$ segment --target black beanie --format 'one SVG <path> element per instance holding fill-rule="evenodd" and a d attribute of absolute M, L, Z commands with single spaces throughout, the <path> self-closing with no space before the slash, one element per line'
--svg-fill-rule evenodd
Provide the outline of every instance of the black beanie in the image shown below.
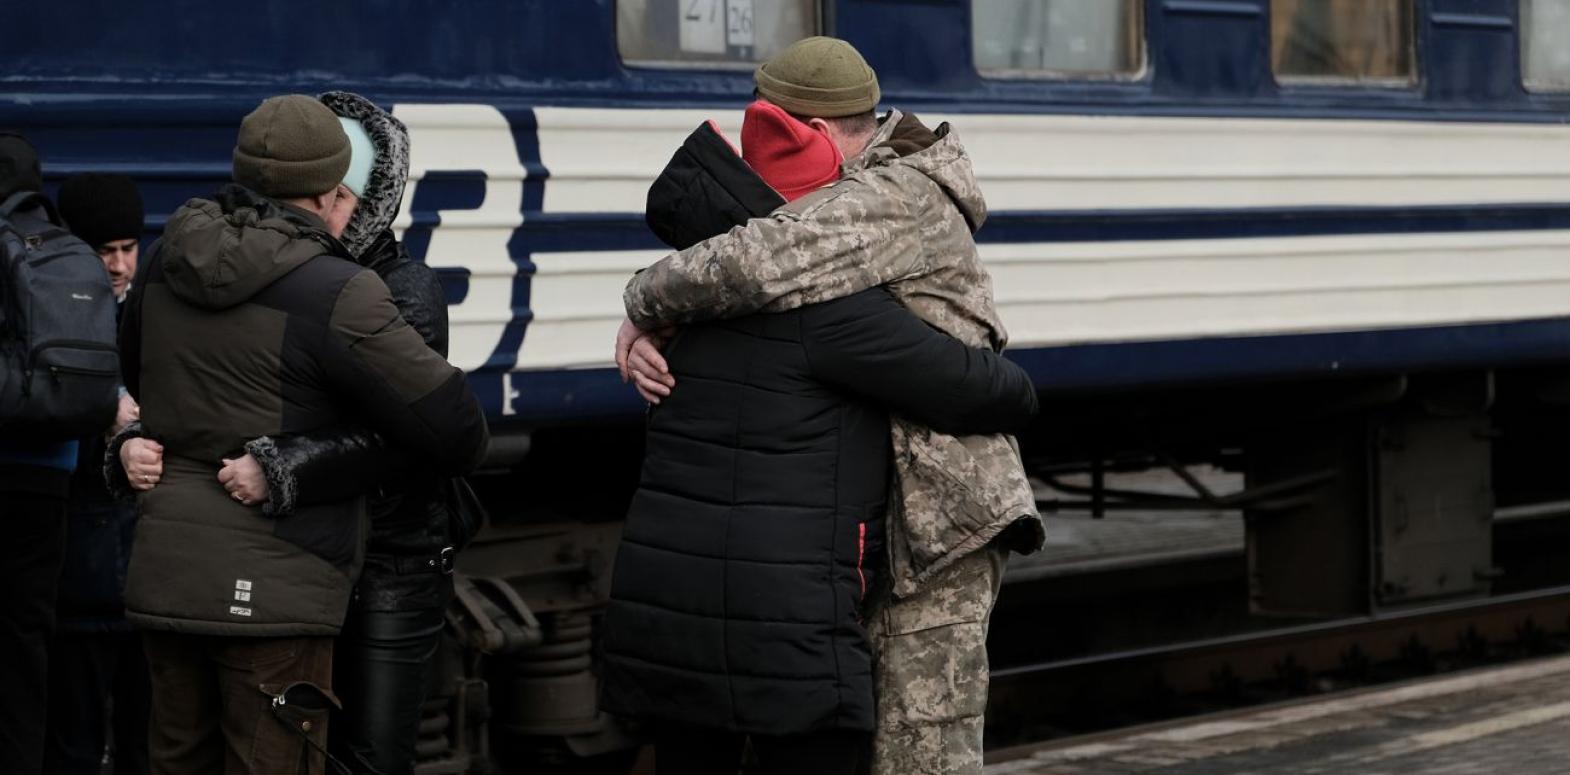
<path fill-rule="evenodd" d="M 71 232 L 95 249 L 111 241 L 140 238 L 143 230 L 144 213 L 142 200 L 132 179 L 126 175 L 86 173 L 73 176 L 65 181 L 60 188 L 57 199 L 59 213 Z"/>
<path fill-rule="evenodd" d="M 43 183 L 39 161 L 36 150 L 22 135 L 8 132 L 0 132 L 0 201 L 19 191 L 42 191 Z"/>

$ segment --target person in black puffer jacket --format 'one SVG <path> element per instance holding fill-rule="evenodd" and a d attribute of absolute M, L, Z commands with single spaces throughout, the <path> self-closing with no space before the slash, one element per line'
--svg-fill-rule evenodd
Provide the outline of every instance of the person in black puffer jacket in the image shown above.
<path fill-rule="evenodd" d="M 246 445 L 246 455 L 227 464 L 229 491 L 261 505 L 264 515 L 285 518 L 301 507 L 368 493 L 371 524 L 364 563 L 334 655 L 334 690 L 344 708 L 332 721 L 329 750 L 356 773 L 399 775 L 412 772 L 419 719 L 430 666 L 443 628 L 443 612 L 452 593 L 453 546 L 470 537 L 454 535 L 447 497 L 450 481 L 418 465 L 417 457 L 389 447 L 381 436 L 364 428 L 335 426 L 308 433 L 255 439 Z M 358 263 L 375 272 L 387 286 L 401 315 L 432 350 L 447 357 L 448 319 L 444 294 L 433 269 L 411 258 L 391 230 L 409 173 L 409 140 L 404 124 L 359 95 L 330 91 L 319 99 L 344 121 L 355 155 L 345 185 L 353 196 L 341 240 Z"/>
<path fill-rule="evenodd" d="M 865 759 L 875 718 L 870 651 L 861 619 L 870 588 L 879 583 L 884 511 L 890 482 L 889 412 L 894 411 L 951 434 L 1011 432 L 1026 425 L 1037 410 L 1036 392 L 1024 371 L 990 350 L 972 349 L 926 325 L 883 288 L 778 314 L 762 314 L 686 327 L 664 352 L 679 386 L 649 414 L 647 448 L 640 486 L 629 509 L 604 622 L 602 706 L 609 712 L 653 724 L 659 772 L 735 772 L 747 737 L 766 772 L 853 773 Z M 784 200 L 753 173 L 709 123 L 693 133 L 649 192 L 649 224 L 671 246 L 680 250 L 784 205 Z"/>

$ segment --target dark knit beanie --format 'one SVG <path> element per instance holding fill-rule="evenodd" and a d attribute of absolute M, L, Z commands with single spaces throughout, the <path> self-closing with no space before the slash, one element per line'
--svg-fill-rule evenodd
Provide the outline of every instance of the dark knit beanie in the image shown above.
<path fill-rule="evenodd" d="M 759 96 L 793 114 L 806 117 L 831 118 L 863 114 L 875 109 L 881 96 L 875 72 L 852 45 L 840 39 L 818 36 L 797 41 L 761 65 L 754 74 Z"/>
<path fill-rule="evenodd" d="M 57 199 L 59 213 L 72 233 L 96 249 L 109 242 L 140 237 L 143 229 L 144 212 L 142 199 L 132 179 L 126 175 L 89 173 L 72 176 L 62 184 Z"/>
<path fill-rule="evenodd" d="M 333 190 L 344 178 L 351 160 L 351 144 L 336 115 L 312 96 L 284 95 L 267 99 L 242 121 L 233 155 L 234 181 L 267 197 L 288 198 L 314 196 Z"/>
<path fill-rule="evenodd" d="M 0 131 L 0 201 L 19 191 L 42 191 L 43 185 L 40 164 L 36 150 L 22 135 Z"/>

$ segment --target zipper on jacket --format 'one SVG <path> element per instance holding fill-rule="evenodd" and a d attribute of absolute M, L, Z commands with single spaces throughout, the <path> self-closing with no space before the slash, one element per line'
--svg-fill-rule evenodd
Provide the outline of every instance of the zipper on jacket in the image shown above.
<path fill-rule="evenodd" d="M 858 525 L 857 561 L 856 566 L 860 582 L 861 592 L 861 600 L 865 602 L 867 591 L 867 585 L 864 567 L 866 536 L 866 523 L 861 521 Z"/>

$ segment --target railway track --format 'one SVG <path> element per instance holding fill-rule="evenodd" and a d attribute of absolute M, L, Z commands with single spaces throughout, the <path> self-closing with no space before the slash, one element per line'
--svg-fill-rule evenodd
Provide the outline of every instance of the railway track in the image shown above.
<path fill-rule="evenodd" d="M 1387 611 L 1367 616 L 1268 629 L 1244 634 L 1009 667 L 993 671 L 987 728 L 989 749 L 995 750 L 1057 738 L 1403 679 L 1530 656 L 1562 652 L 1570 648 L 1570 584 L 1525 592 Z"/>

